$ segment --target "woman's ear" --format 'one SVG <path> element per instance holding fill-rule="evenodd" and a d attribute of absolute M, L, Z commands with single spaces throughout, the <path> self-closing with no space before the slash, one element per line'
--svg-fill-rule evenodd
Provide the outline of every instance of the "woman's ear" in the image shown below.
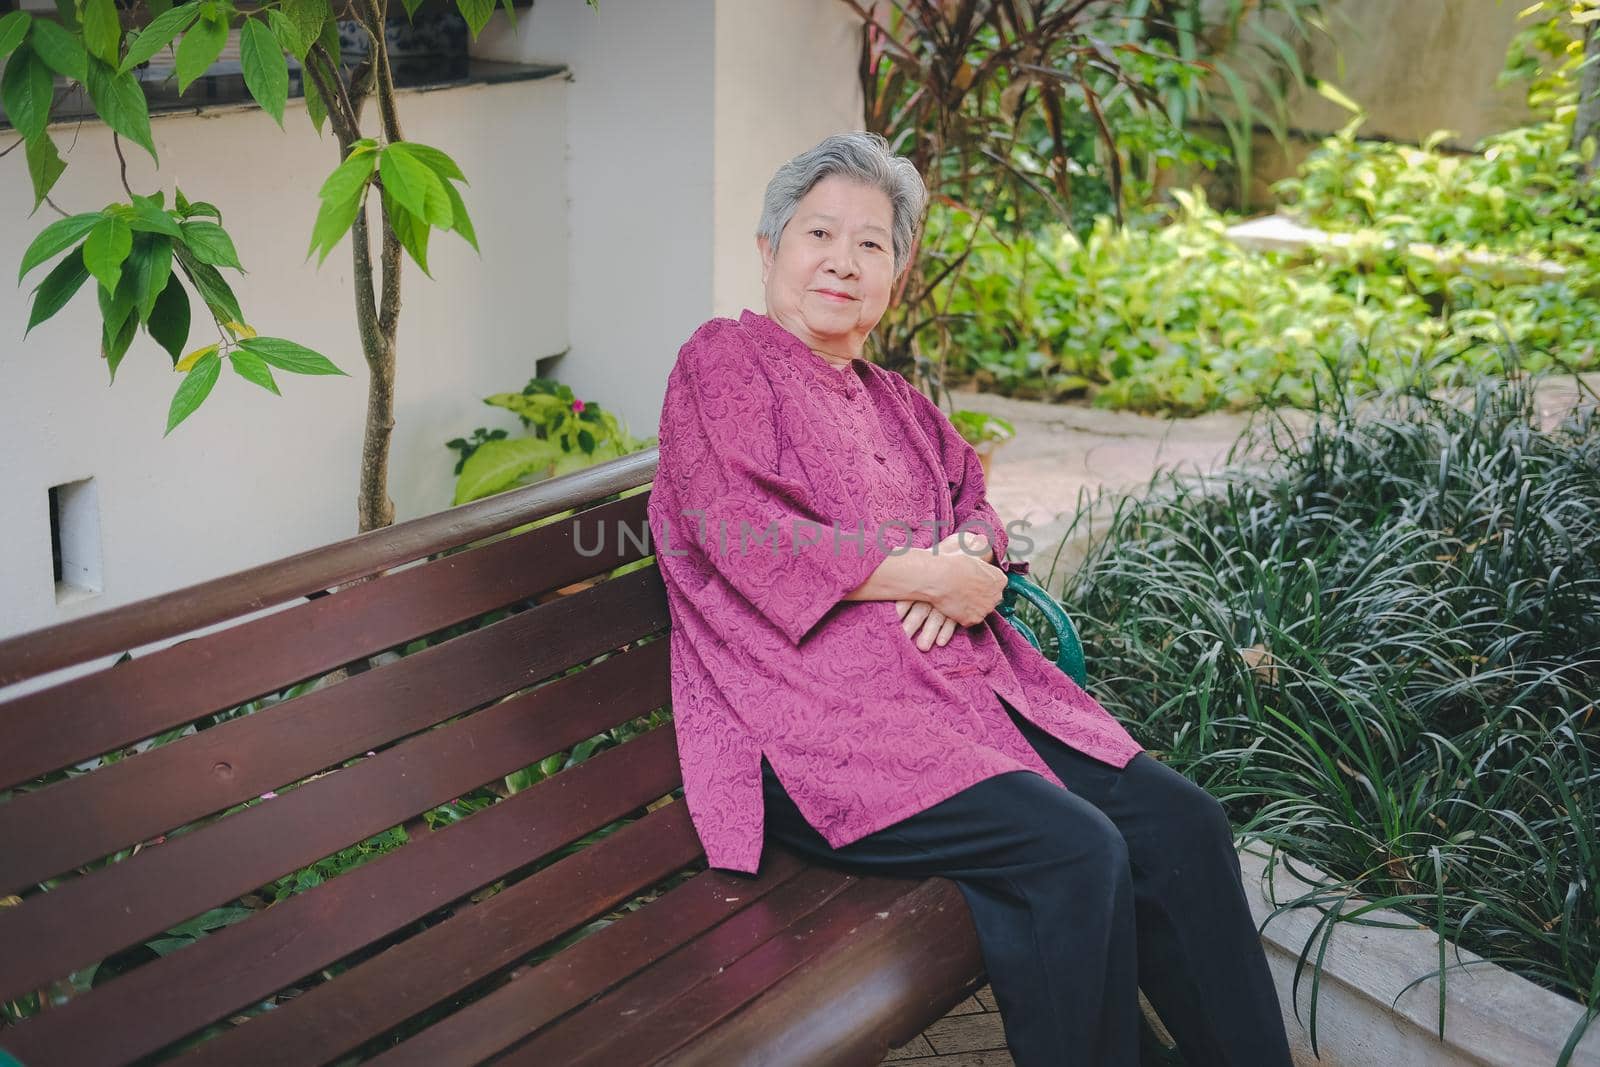
<path fill-rule="evenodd" d="M 765 286 L 772 267 L 774 255 L 767 237 L 759 234 L 756 238 L 757 247 L 762 261 L 762 281 Z"/>

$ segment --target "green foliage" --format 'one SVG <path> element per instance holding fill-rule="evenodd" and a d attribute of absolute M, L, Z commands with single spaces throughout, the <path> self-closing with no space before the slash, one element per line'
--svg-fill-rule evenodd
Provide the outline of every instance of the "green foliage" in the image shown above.
<path fill-rule="evenodd" d="M 951 422 L 963 438 L 970 443 L 975 445 L 988 442 L 1001 442 L 1009 439 L 1015 435 L 1015 427 L 1007 420 L 995 415 L 969 410 L 956 410 L 949 414 Z"/>
<path fill-rule="evenodd" d="M 26 332 L 60 312 L 92 276 L 102 314 L 102 354 L 112 378 L 141 325 L 185 376 L 169 405 L 167 433 L 188 417 L 210 393 L 224 359 L 247 381 L 278 393 L 270 368 L 303 374 L 342 374 L 326 357 L 286 340 L 256 337 L 223 270 L 244 270 L 218 208 L 176 192 L 173 209 L 166 209 L 162 192 L 142 197 L 129 189 L 129 201 L 53 222 L 31 243 L 20 265 L 19 279 L 65 253 L 35 289 Z M 146 99 L 136 71 L 171 47 L 180 94 L 187 91 L 216 62 L 234 24 L 240 27 L 240 56 L 245 84 L 259 105 L 282 126 L 289 85 L 286 51 L 304 64 L 313 47 L 341 78 L 336 16 L 328 0 L 272 0 L 245 14 L 227 0 L 147 1 L 151 17 L 143 29 L 122 35 L 123 10 L 112 0 L 84 0 L 63 8 L 64 23 L 18 11 L 0 17 L 0 101 L 22 139 L 37 210 L 67 166 L 48 130 L 56 74 L 82 86 L 99 116 L 114 132 L 156 156 Z M 458 165 L 439 149 L 408 142 L 358 139 L 323 186 L 311 244 L 320 264 L 354 223 L 375 175 L 382 175 L 386 219 L 414 261 L 427 273 L 427 244 L 432 229 L 453 230 L 477 250 L 476 232 L 456 183 L 467 183 Z M 188 353 L 192 293 L 204 303 L 215 323 L 219 342 Z M 458 0 L 476 35 L 495 7 Z M 319 131 L 328 108 L 307 79 L 307 108 Z"/>
<path fill-rule="evenodd" d="M 518 393 L 494 394 L 483 402 L 515 413 L 530 435 L 511 439 L 503 432 L 476 428 L 470 438 L 453 438 L 446 445 L 461 455 L 454 469 L 458 477 L 454 505 L 502 492 L 513 486 L 560 475 L 652 446 L 656 438 L 635 439 L 616 416 L 598 404 L 577 399 L 568 385 L 536 376 Z"/>
<path fill-rule="evenodd" d="M 1322 907 L 1330 923 L 1362 921 L 1358 912 L 1328 904 L 1357 893 L 1375 906 L 1397 908 L 1464 947 L 1593 1007 L 1600 956 L 1600 804 L 1592 786 L 1600 766 L 1600 473 L 1600 408 L 1551 417 L 1530 380 L 1479 381 L 1471 391 L 1451 392 L 1425 376 L 1359 407 L 1348 404 L 1348 382 L 1322 394 L 1309 429 L 1268 419 L 1236 446 L 1243 463 L 1201 483 L 1168 473 L 1093 522 L 1096 538 L 1062 590 L 1087 643 L 1096 696 L 1152 750 L 1225 801 L 1236 827 L 1330 874 L 1332 883 L 1297 904 Z M 1439 974 L 1441 1002 L 1454 971 Z"/>
<path fill-rule="evenodd" d="M 1243 251 L 1225 237 L 1227 221 L 1210 209 L 1199 192 L 1175 194 L 1180 210 L 1172 223 L 1159 229 L 1117 229 L 1104 219 L 1083 239 L 1057 226 L 1004 241 L 954 210 L 931 212 L 926 243 L 932 261 L 955 264 L 935 294 L 948 321 L 923 341 L 949 353 L 949 372 L 1014 395 L 1055 400 L 1089 391 L 1100 406 L 1185 413 L 1268 404 L 1309 404 L 1340 364 L 1347 381 L 1364 390 L 1393 383 L 1405 367 L 1431 361 L 1447 381 L 1500 370 L 1504 339 L 1519 347 L 1527 367 L 1597 365 L 1594 338 L 1600 330 L 1600 276 L 1595 273 L 1600 228 L 1585 215 L 1563 153 L 1542 126 L 1494 137 L 1483 161 L 1399 146 L 1354 146 L 1349 129 L 1329 140 L 1308 162 L 1295 189 L 1304 202 L 1330 188 L 1362 190 L 1364 195 L 1337 201 L 1369 210 L 1366 193 L 1381 207 L 1348 245 L 1293 254 Z M 1355 162 L 1377 155 L 1394 162 L 1391 168 Z M 1544 178 L 1558 183 L 1547 197 L 1533 191 Z"/>

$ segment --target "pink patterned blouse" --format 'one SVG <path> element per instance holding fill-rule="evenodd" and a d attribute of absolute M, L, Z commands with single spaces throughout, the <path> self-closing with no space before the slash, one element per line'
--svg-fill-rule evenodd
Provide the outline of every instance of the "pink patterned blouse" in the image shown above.
<path fill-rule="evenodd" d="M 764 809 L 760 761 L 764 754 L 803 816 L 836 848 L 900 821 L 993 775 L 1026 769 L 1062 785 L 1011 722 L 996 693 L 1050 734 L 1099 761 L 1121 768 L 1142 748 L 1115 719 L 996 613 L 924 653 L 905 632 L 892 601 L 843 601 L 898 546 L 931 547 L 969 519 L 989 532 L 1002 569 L 1027 569 L 1006 559 L 1007 533 L 987 500 L 978 457 L 937 406 L 898 375 L 858 358 L 841 372 L 772 319 L 746 310 L 738 321 L 720 318 L 704 323 L 682 348 L 668 381 L 659 428 L 659 466 L 648 507 L 649 523 L 669 602 L 672 701 L 686 800 L 710 866 L 756 874 L 762 853 Z"/>

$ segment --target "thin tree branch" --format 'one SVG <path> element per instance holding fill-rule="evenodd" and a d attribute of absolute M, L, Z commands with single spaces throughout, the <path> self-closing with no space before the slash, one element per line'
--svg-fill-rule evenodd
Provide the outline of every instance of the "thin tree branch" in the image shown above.
<path fill-rule="evenodd" d="M 127 174 L 127 162 L 122 147 L 119 134 L 113 131 L 113 145 L 120 164 L 120 173 L 121 183 L 131 199 L 134 195 L 129 184 Z"/>
<path fill-rule="evenodd" d="M 0 150 L 0 158 L 3 158 L 9 154 L 24 143 L 23 139 L 19 138 L 18 140 L 3 150 Z"/>
<path fill-rule="evenodd" d="M 308 52 L 304 69 L 312 78 L 325 105 L 336 136 L 340 141 L 343 155 L 348 153 L 349 145 L 360 138 L 359 120 L 355 109 L 330 55 L 323 46 L 315 43 Z"/>

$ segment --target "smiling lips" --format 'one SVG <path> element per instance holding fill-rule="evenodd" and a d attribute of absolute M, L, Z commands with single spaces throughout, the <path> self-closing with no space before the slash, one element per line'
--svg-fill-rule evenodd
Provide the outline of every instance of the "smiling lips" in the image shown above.
<path fill-rule="evenodd" d="M 813 291 L 826 298 L 838 302 L 849 302 L 857 299 L 849 294 L 838 290 L 828 289 L 815 289 Z"/>

